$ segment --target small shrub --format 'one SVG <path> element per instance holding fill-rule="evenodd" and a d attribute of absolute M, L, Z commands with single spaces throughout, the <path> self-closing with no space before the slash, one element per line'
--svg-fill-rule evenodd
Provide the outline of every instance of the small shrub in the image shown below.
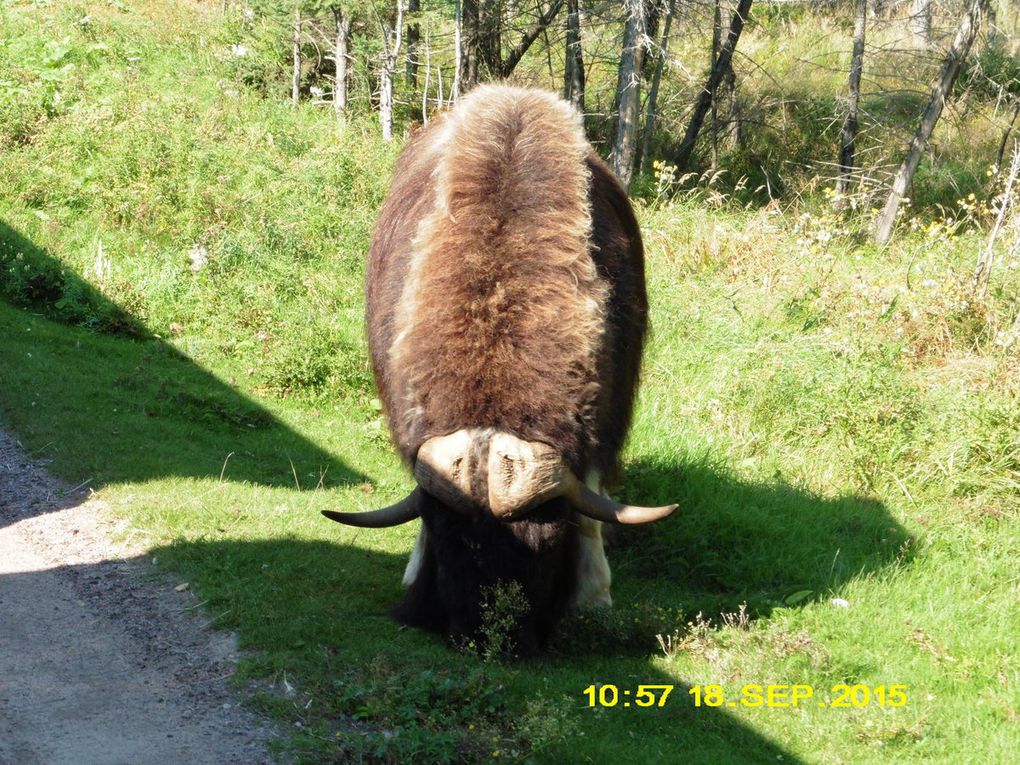
<path fill-rule="evenodd" d="M 487 662 L 513 653 L 516 647 L 513 641 L 513 634 L 520 620 L 529 611 L 529 603 L 520 584 L 514 581 L 499 583 L 483 592 L 481 639 L 482 643 L 481 654 Z"/>

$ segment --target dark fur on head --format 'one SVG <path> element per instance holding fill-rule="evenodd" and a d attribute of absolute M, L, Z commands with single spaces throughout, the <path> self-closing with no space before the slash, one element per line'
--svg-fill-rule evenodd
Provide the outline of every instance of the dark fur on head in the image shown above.
<path fill-rule="evenodd" d="M 498 86 L 479 87 L 453 110 L 417 133 L 403 152 L 376 227 L 367 272 L 367 320 L 375 380 L 400 454 L 411 464 L 424 440 L 466 428 L 491 428 L 554 446 L 582 479 L 592 470 L 611 479 L 629 425 L 647 320 L 641 235 L 625 192 L 585 140 L 579 115 L 567 104 L 546 93 Z M 562 499 L 545 504 L 518 521 L 499 522 L 486 512 L 466 519 L 424 494 L 419 507 L 428 534 L 423 567 L 397 613 L 401 621 L 458 635 L 478 632 L 481 589 L 501 581 L 519 581 L 533 609 L 520 623 L 519 645 L 536 646 L 546 638 L 573 593 L 577 535 L 572 510 Z"/>
<path fill-rule="evenodd" d="M 497 585 L 518 582 L 530 606 L 509 636 L 515 651 L 528 655 L 536 653 L 547 639 L 567 607 L 574 583 L 576 555 L 576 535 L 569 521 L 570 511 L 564 500 L 547 503 L 519 521 L 504 523 L 483 512 L 469 519 L 452 511 L 424 493 L 420 505 L 429 540 L 420 573 L 395 611 L 396 618 L 404 624 L 450 635 L 454 640 L 475 639 L 484 642 L 482 601 Z"/>

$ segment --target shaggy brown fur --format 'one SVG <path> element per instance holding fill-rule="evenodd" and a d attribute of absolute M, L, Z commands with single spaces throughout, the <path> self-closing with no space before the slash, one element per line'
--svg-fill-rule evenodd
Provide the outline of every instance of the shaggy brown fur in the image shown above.
<path fill-rule="evenodd" d="M 640 233 L 626 194 L 585 140 L 579 115 L 567 104 L 544 92 L 499 86 L 477 88 L 452 111 L 416 134 L 401 157 L 373 239 L 366 282 L 368 331 L 376 382 L 398 450 L 411 463 L 424 440 L 466 428 L 491 428 L 556 447 L 580 477 L 593 470 L 611 478 L 630 420 L 647 318 Z M 404 621 L 467 633 L 477 621 L 478 588 L 528 573 L 528 593 L 536 610 L 539 642 L 570 595 L 576 529 L 566 503 L 555 502 L 514 523 L 455 518 L 426 502 L 420 510 L 429 532 L 422 573 L 401 609 Z"/>
<path fill-rule="evenodd" d="M 579 115 L 565 103 L 544 92 L 493 86 L 477 88 L 455 111 L 420 132 L 405 151 L 377 227 L 367 281 L 369 329 L 375 373 L 398 448 L 411 461 L 423 440 L 468 426 L 501 428 L 525 440 L 540 440 L 558 447 L 579 472 L 595 462 L 605 475 L 612 472 L 629 417 L 647 312 L 639 234 L 626 196 L 584 139 Z M 605 438 L 608 454 L 600 459 L 594 448 Z"/>

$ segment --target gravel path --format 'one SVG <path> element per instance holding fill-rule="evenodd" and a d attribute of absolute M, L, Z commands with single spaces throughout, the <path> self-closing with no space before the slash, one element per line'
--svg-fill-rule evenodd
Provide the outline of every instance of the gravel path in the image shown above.
<path fill-rule="evenodd" d="M 235 663 L 236 645 L 232 634 L 211 631 L 198 614 L 194 596 L 169 584 L 141 578 L 150 561 L 112 545 L 102 503 L 65 486 L 28 458 L 13 437 L 0 430 L 0 765 L 107 765 L 271 763 L 265 743 L 272 733 L 270 726 L 240 707 L 227 682 Z"/>

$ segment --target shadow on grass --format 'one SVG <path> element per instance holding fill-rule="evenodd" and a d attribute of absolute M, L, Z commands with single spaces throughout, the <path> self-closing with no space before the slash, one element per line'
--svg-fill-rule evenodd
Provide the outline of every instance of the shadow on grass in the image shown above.
<path fill-rule="evenodd" d="M 709 616 L 736 612 L 743 602 L 751 616 L 766 616 L 776 607 L 791 606 L 830 596 L 849 580 L 909 560 L 914 540 L 879 501 L 863 496 L 822 497 L 780 481 L 751 482 L 735 479 L 710 466 L 695 463 L 682 465 L 643 460 L 627 467 L 623 496 L 640 496 L 652 503 L 669 500 L 678 502 L 681 508 L 666 522 L 635 530 L 625 530 L 619 550 L 612 560 L 616 579 L 635 580 L 627 592 L 634 600 L 653 599 L 658 603 Z"/>
<path fill-rule="evenodd" d="M 360 547 L 369 532 L 344 530 L 342 544 L 289 539 L 255 542 L 231 541 L 180 542 L 152 551 L 173 570 L 182 572 L 219 626 L 236 630 L 242 647 L 254 650 L 245 672 L 278 680 L 285 677 L 302 692 L 294 698 L 265 697 L 262 703 L 290 725 L 299 721 L 309 737 L 298 742 L 312 761 L 419 762 L 490 762 L 493 749 L 526 756 L 540 750 L 531 761 L 558 762 L 672 761 L 675 755 L 690 763 L 799 761 L 724 709 L 694 706 L 688 685 L 650 665 L 645 654 L 583 657 L 583 638 L 571 651 L 527 660 L 486 663 L 473 653 L 459 652 L 428 633 L 401 629 L 386 616 L 401 594 L 399 581 L 406 557 Z M 614 709 L 589 709 L 583 689 L 592 683 L 613 683 L 633 694 L 641 683 L 674 687 L 663 708 L 642 709 L 620 702 Z"/>
<path fill-rule="evenodd" d="M 158 552 L 174 569 L 184 570 L 221 625 L 238 631 L 242 644 L 257 651 L 248 668 L 255 675 L 298 678 L 315 712 L 300 713 L 295 703 L 266 703 L 286 715 L 297 715 L 312 737 L 299 744 L 322 761 L 379 757 L 420 759 L 418 746 L 427 740 L 459 762 L 488 761 L 488 747 L 527 754 L 529 746 L 539 747 L 535 762 L 663 761 L 678 753 L 689 763 L 800 761 L 743 721 L 735 709 L 694 706 L 689 684 L 648 661 L 660 651 L 655 635 L 679 629 L 700 610 L 718 626 L 717 614 L 734 612 L 746 601 L 750 618 L 766 618 L 777 606 L 796 608 L 830 595 L 850 580 L 908 560 L 911 540 L 880 502 L 864 497 L 823 498 L 777 481 L 769 483 L 742 482 L 706 465 L 631 464 L 621 495 L 651 502 L 679 500 L 682 509 L 668 521 L 626 531 L 611 554 L 617 607 L 606 615 L 569 617 L 545 657 L 488 665 L 473 654 L 459 653 L 431 635 L 399 628 L 386 615 L 399 598 L 404 557 L 363 548 L 379 531 L 337 529 L 342 544 L 288 540 L 260 542 L 179 542 Z M 662 709 L 624 707 L 623 689 L 633 698 L 638 685 L 672 685 L 672 694 Z M 618 685 L 621 703 L 610 709 L 589 709 L 583 690 L 594 682 Z M 526 726 L 536 705 L 570 735 L 545 740 Z M 368 710 L 361 730 L 344 728 L 336 740 L 337 720 Z M 380 729 L 401 731 L 393 740 L 378 736 Z M 473 700 L 481 696 L 490 712 L 480 713 Z"/>
<path fill-rule="evenodd" d="M 365 479 L 259 405 L 151 333 L 134 317 L 16 231 L 0 221 L 0 391 L 0 419 L 27 440 L 31 457 L 46 458 L 63 478 L 95 488 L 112 482 L 139 481 L 176 476 L 199 478 L 214 477 L 266 485 L 294 487 L 296 472 L 307 489 L 317 484 L 304 476 L 325 474 L 325 486 L 361 481 Z"/>

